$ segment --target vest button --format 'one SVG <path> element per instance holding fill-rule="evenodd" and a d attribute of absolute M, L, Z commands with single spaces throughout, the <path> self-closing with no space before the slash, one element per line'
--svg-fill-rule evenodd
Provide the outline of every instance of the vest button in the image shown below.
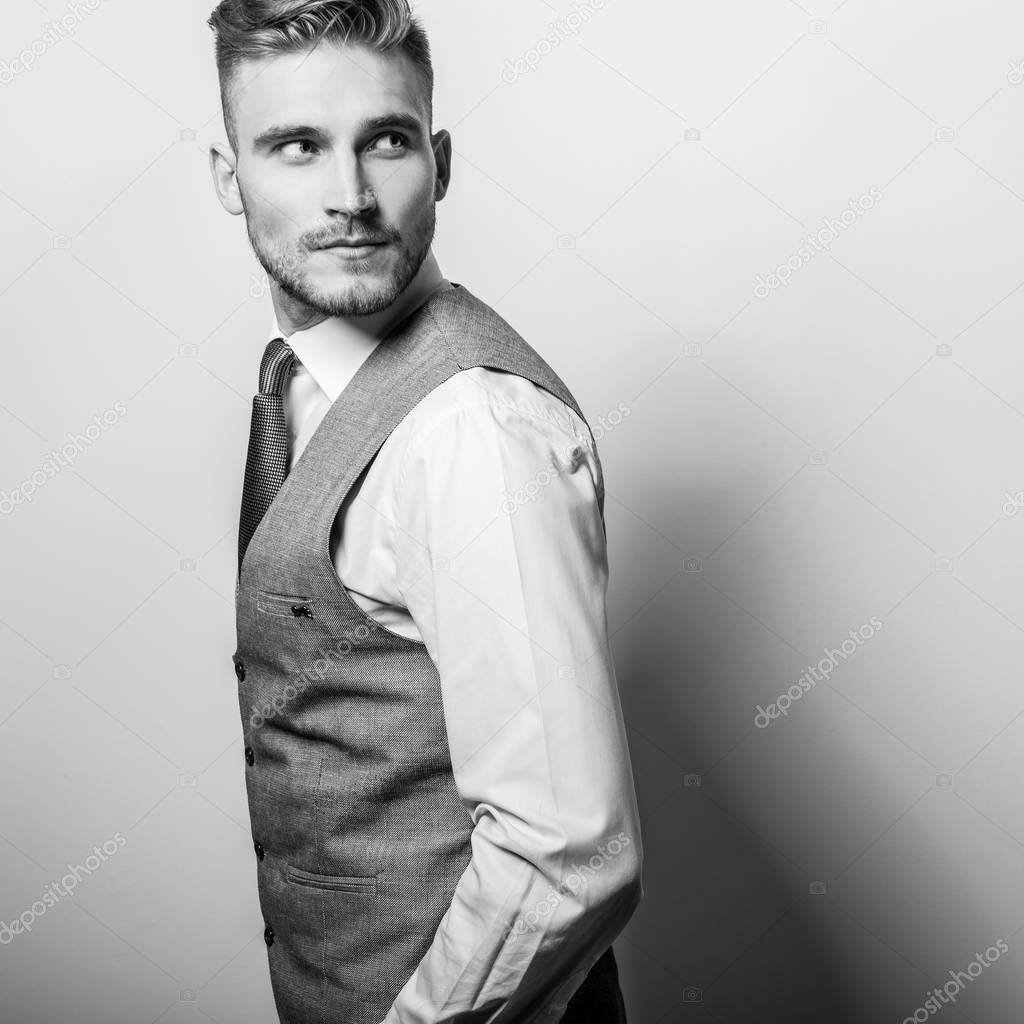
<path fill-rule="evenodd" d="M 265 853 L 264 849 L 259 841 L 254 841 L 254 848 L 257 858 L 261 861 L 264 859 Z"/>
<path fill-rule="evenodd" d="M 272 928 L 268 924 L 265 929 L 264 936 L 265 943 L 268 947 L 272 945 L 274 940 L 274 933 Z"/>
<path fill-rule="evenodd" d="M 245 749 L 244 754 L 246 763 L 250 766 L 254 765 L 255 759 L 254 750 L 250 747 L 248 745 Z"/>
<path fill-rule="evenodd" d="M 234 664 L 235 673 L 239 681 L 244 681 L 245 677 L 245 668 L 243 662 L 239 661 Z"/>
<path fill-rule="evenodd" d="M 310 609 L 305 605 L 296 605 L 291 607 L 292 614 L 296 617 L 311 617 Z"/>

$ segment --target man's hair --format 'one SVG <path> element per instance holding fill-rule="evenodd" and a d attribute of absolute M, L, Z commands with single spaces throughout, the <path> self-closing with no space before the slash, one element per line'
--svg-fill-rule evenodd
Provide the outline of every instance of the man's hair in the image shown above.
<path fill-rule="evenodd" d="M 425 30 L 411 11 L 408 0 L 221 0 L 207 22 L 215 34 L 215 50 L 224 118 L 232 148 L 238 151 L 232 104 L 231 87 L 238 67 L 245 61 L 262 57 L 311 49 L 321 42 L 365 45 L 380 53 L 397 50 L 405 53 L 417 69 L 424 87 L 429 129 L 432 123 L 434 76 L 429 42 Z"/>

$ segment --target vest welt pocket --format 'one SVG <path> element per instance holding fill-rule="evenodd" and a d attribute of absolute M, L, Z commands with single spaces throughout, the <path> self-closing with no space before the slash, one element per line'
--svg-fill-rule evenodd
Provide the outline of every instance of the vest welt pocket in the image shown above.
<path fill-rule="evenodd" d="M 296 595 L 286 595 L 262 591 L 257 591 L 257 609 L 261 613 L 279 616 L 296 617 L 309 617 L 308 597 Z"/>
<path fill-rule="evenodd" d="M 324 875 L 308 872 L 295 867 L 289 866 L 286 871 L 286 876 L 289 881 L 308 887 L 335 891 L 356 892 L 372 891 L 376 884 L 376 876 L 348 876 Z"/>

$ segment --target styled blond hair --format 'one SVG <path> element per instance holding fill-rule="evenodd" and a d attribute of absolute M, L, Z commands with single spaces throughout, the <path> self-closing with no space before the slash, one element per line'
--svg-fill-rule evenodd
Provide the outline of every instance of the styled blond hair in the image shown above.
<path fill-rule="evenodd" d="M 238 67 L 245 61 L 275 54 L 304 51 L 322 42 L 365 45 L 382 54 L 396 49 L 406 54 L 419 71 L 424 89 L 429 129 L 432 123 L 434 76 L 429 42 L 425 31 L 411 10 L 408 0 L 221 0 L 206 22 L 215 33 L 215 50 L 225 124 L 232 147 L 237 150 L 237 139 L 232 108 L 231 87 Z"/>

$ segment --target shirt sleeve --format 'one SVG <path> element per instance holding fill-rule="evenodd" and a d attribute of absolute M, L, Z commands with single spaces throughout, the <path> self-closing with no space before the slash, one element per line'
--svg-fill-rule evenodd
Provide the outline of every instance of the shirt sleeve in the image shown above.
<path fill-rule="evenodd" d="M 471 858 L 431 944 L 382 1024 L 555 1024 L 588 971 L 621 931 L 641 899 L 642 844 L 630 760 L 607 633 L 605 532 L 597 501 L 603 482 L 590 431 L 562 402 L 513 374 L 520 396 L 528 385 L 529 403 L 481 399 L 453 408 L 410 442 L 397 486 L 395 535 L 400 589 L 439 673 L 453 773 L 461 799 L 472 815 Z"/>

